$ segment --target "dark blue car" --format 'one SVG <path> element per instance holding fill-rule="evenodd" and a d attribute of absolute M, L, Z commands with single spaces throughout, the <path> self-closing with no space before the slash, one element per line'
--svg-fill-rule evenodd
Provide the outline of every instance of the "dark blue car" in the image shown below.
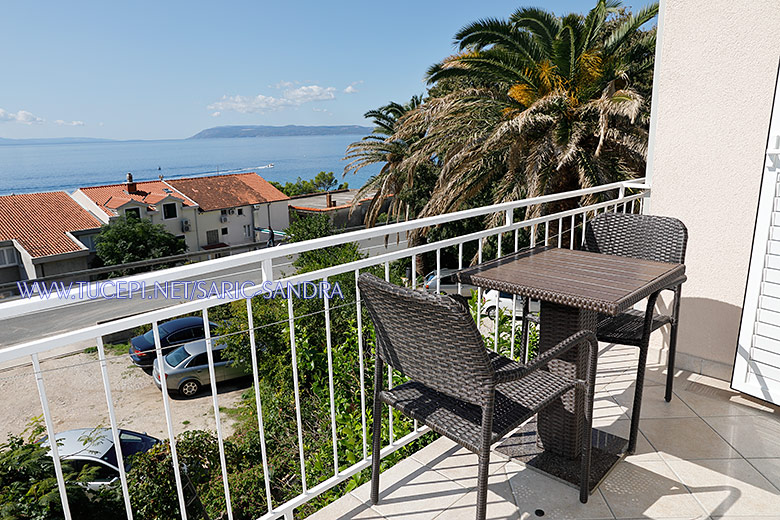
<path fill-rule="evenodd" d="M 159 325 L 159 330 L 161 345 L 164 354 L 182 344 L 205 338 L 203 319 L 199 317 L 183 317 L 166 322 Z M 138 367 L 151 367 L 156 355 L 153 331 L 151 330 L 146 333 L 132 338 L 129 353 L 132 360 Z M 210 321 L 210 328 L 212 336 L 214 336 L 217 325 Z"/>

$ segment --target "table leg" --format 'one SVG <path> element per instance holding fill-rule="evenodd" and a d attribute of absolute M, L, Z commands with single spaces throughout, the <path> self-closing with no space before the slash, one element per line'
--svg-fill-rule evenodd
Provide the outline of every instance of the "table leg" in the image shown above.
<path fill-rule="evenodd" d="M 571 459 L 577 458 L 580 453 L 583 429 L 585 397 L 583 391 L 571 390 L 539 412 L 537 420 L 538 432 L 538 441 L 546 451 Z M 538 349 L 541 354 L 576 332 L 582 330 L 597 330 L 597 312 L 541 301 L 540 328 Z M 570 378 L 586 379 L 587 367 L 587 356 L 583 356 L 588 346 L 584 345 L 549 363 L 549 371 Z"/>
<path fill-rule="evenodd" d="M 576 487 L 580 486 L 580 435 L 589 435 L 592 445 L 589 486 L 591 493 L 599 485 L 626 453 L 627 440 L 600 430 L 585 431 L 583 412 L 586 396 L 581 392 L 571 391 L 539 412 L 536 419 L 524 425 L 499 445 L 496 450 L 532 468 L 559 479 Z M 545 351 L 578 330 L 594 330 L 597 322 L 596 312 L 580 310 L 565 306 L 541 302 L 539 351 Z M 583 345 L 577 353 L 573 350 L 559 360 L 550 362 L 549 370 L 567 377 L 585 378 L 588 364 L 588 349 Z"/>

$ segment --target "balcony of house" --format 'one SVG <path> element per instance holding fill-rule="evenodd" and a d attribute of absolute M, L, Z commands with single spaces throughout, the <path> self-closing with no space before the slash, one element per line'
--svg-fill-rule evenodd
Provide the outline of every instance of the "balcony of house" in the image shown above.
<path fill-rule="evenodd" d="M 477 456 L 419 421 L 383 407 L 380 428 L 381 478 L 378 504 L 369 500 L 373 438 L 376 325 L 357 281 L 365 272 L 415 293 L 462 293 L 486 348 L 522 364 L 537 359 L 544 336 L 534 305 L 524 306 L 522 298 L 464 284 L 451 273 L 529 250 L 582 250 L 588 225 L 605 214 L 642 214 L 652 201 L 650 187 L 641 179 L 473 209 L 331 236 L 130 277 L 98 291 L 42 296 L 3 303 L 4 346 L 0 351 L 0 388 L 13 398 L 2 402 L 3 430 L 23 443 L 85 428 L 114 447 L 108 476 L 77 476 L 74 454 L 53 444 L 52 491 L 67 519 L 84 516 L 83 488 L 99 489 L 113 497 L 103 505 L 119 518 L 474 518 L 477 505 Z M 770 517 L 780 511 L 780 423 L 775 406 L 730 390 L 728 382 L 677 368 L 670 402 L 665 400 L 668 346 L 649 349 L 636 450 L 626 453 L 637 381 L 638 348 L 603 342 L 598 347 L 592 418 L 595 438 L 618 439 L 616 451 L 597 443 L 609 460 L 583 505 L 576 484 L 542 471 L 522 451 L 532 419 L 506 434 L 491 449 L 487 495 L 487 518 L 647 518 Z M 89 317 L 108 301 L 125 302 L 128 312 L 50 332 L 41 317 L 76 311 Z M 212 276 L 225 272 L 257 272 L 264 283 L 213 289 Z M 354 243 L 382 239 L 397 246 L 371 256 L 355 253 Z M 199 339 L 193 327 L 182 341 L 174 341 L 173 321 L 201 319 Z M 142 451 L 124 439 L 141 431 L 160 442 Z M 132 307 L 133 298 L 146 299 L 153 290 L 168 291 L 156 307 Z M 204 294 L 188 298 L 182 281 L 207 280 Z M 390 390 L 406 382 L 404 374 L 388 368 L 383 384 Z M 147 338 L 145 354 L 139 341 L 114 341 L 117 336 Z M 440 231 L 454 224 L 462 231 L 453 237 Z M 668 326 L 653 335 L 668 340 Z M 25 432 L 31 418 L 37 436 Z M 280 273 L 278 264 L 292 266 Z"/>

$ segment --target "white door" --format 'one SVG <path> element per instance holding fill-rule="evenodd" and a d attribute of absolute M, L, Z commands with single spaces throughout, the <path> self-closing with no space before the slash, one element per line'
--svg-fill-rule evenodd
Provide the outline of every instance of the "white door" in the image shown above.
<path fill-rule="evenodd" d="M 766 154 L 766 158 L 762 181 L 751 257 L 731 388 L 776 404 L 780 404 L 780 81 L 775 97 Z"/>

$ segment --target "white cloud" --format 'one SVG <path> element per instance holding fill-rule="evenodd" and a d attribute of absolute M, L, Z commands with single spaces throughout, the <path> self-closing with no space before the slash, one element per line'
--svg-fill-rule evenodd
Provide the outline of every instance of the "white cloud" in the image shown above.
<path fill-rule="evenodd" d="M 62 126 L 85 126 L 85 122 L 81 121 L 72 121 L 56 120 L 53 122 L 57 125 Z"/>
<path fill-rule="evenodd" d="M 0 110 L 0 121 L 9 121 L 18 122 L 30 125 L 44 122 L 45 120 L 25 110 L 20 110 L 14 113 L 1 109 Z"/>
<path fill-rule="evenodd" d="M 333 87 L 323 87 L 316 85 L 309 85 L 287 90 L 283 94 L 285 99 L 289 99 L 298 105 L 312 101 L 323 100 L 330 100 L 335 99 L 335 95 L 336 89 Z"/>
<path fill-rule="evenodd" d="M 221 112 L 230 110 L 242 113 L 259 113 L 297 106 L 316 101 L 326 101 L 335 99 L 337 89 L 333 87 L 324 87 L 317 85 L 308 85 L 292 88 L 292 84 L 288 82 L 279 82 L 279 88 L 284 88 L 281 97 L 268 96 L 260 94 L 254 97 L 242 96 L 225 96 L 219 101 L 208 105 L 207 109 Z"/>
<path fill-rule="evenodd" d="M 221 112 L 217 111 L 216 111 L 211 114 L 212 117 L 219 117 L 221 114 Z"/>
<path fill-rule="evenodd" d="M 342 91 L 347 94 L 351 94 L 359 92 L 359 91 L 356 87 L 356 85 L 362 84 L 364 80 L 359 80 L 361 81 L 357 81 L 353 82 Z"/>

